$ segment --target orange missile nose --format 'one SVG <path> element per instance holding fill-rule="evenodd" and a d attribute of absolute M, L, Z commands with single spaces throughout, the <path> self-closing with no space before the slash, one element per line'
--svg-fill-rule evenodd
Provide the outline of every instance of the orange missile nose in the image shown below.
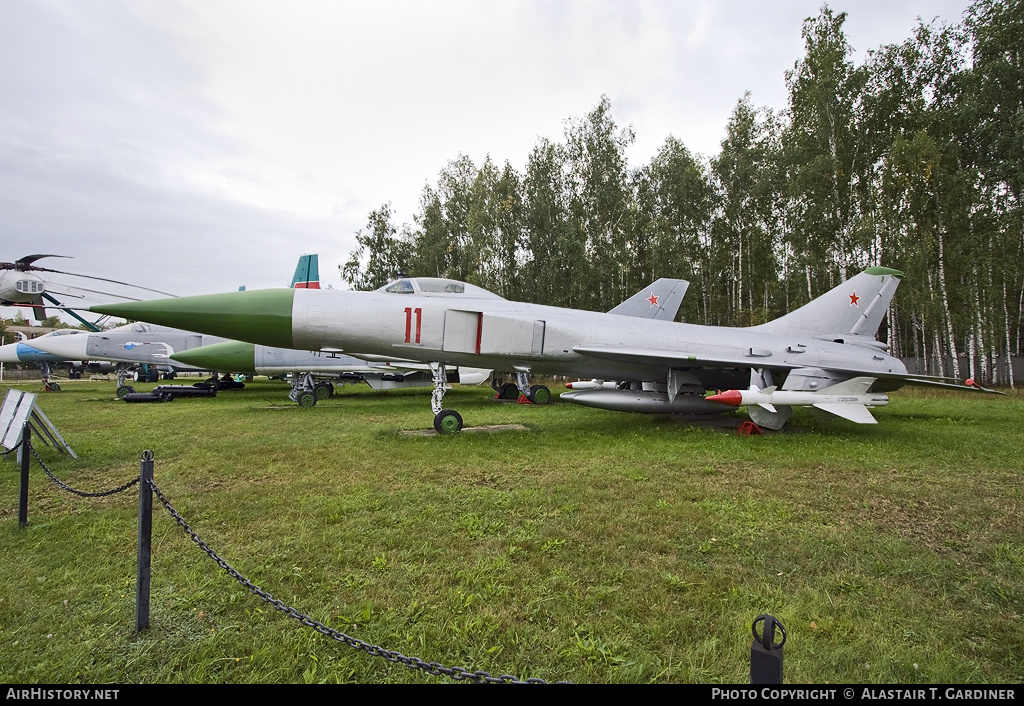
<path fill-rule="evenodd" d="M 740 406 L 742 399 L 742 395 L 740 391 L 736 390 L 730 390 L 719 394 L 707 397 L 706 401 L 718 402 L 729 405 L 736 406 Z"/>

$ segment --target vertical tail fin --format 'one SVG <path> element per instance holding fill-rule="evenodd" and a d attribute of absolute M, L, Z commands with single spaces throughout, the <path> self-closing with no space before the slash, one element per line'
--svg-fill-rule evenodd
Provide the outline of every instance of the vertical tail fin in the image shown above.
<path fill-rule="evenodd" d="M 296 288 L 320 289 L 318 263 L 318 254 L 307 254 L 301 256 L 289 287 Z"/>
<path fill-rule="evenodd" d="M 688 281 L 676 279 L 662 278 L 652 284 L 610 310 L 608 313 L 636 317 L 670 321 L 674 320 L 689 285 Z"/>
<path fill-rule="evenodd" d="M 853 337 L 874 338 L 898 286 L 902 272 L 884 267 L 871 267 L 800 308 L 773 321 L 750 328 L 754 330 L 783 335 L 796 335 L 820 338 L 833 338 L 842 339 Z"/>

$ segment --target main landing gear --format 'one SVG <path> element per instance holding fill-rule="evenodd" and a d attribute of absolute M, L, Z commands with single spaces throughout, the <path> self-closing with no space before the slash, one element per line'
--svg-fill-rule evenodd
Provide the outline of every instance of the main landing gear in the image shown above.
<path fill-rule="evenodd" d="M 511 382 L 507 382 L 500 378 L 496 378 L 492 380 L 492 388 L 496 393 L 495 399 L 510 401 L 516 400 L 519 396 L 518 384 Z"/>
<path fill-rule="evenodd" d="M 334 386 L 328 381 L 317 381 L 311 373 L 297 373 L 292 376 L 292 386 L 288 397 L 302 407 L 314 407 L 318 400 L 326 400 L 334 395 Z"/>
<path fill-rule="evenodd" d="M 463 427 L 463 419 L 457 411 L 443 408 L 442 403 L 445 392 L 451 388 L 447 383 L 445 364 L 431 361 L 430 367 L 434 389 L 431 400 L 432 410 L 434 414 L 434 429 L 441 434 L 450 434 L 459 432 Z M 516 400 L 521 404 L 548 404 L 551 400 L 551 393 L 548 387 L 541 385 L 530 385 L 530 372 L 516 372 L 517 383 L 509 382 L 500 377 L 492 378 L 491 385 L 497 394 L 495 398 L 509 401 Z"/>
<path fill-rule="evenodd" d="M 548 404 L 551 400 L 551 392 L 545 385 L 530 385 L 530 372 L 516 372 L 516 383 L 505 381 L 501 378 L 492 379 L 492 388 L 497 392 L 495 399 L 511 401 L 516 399 L 519 404 Z"/>

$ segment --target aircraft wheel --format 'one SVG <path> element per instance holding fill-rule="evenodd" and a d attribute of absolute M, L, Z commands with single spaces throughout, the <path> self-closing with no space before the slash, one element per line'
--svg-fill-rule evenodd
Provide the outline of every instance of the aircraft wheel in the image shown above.
<path fill-rule="evenodd" d="M 329 383 L 323 383 L 321 384 L 317 384 L 314 389 L 317 399 L 322 400 L 329 399 L 333 394 L 333 390 Z"/>
<path fill-rule="evenodd" d="M 118 399 L 122 399 L 129 394 L 136 392 L 133 386 L 120 386 L 116 389 L 115 394 Z"/>
<path fill-rule="evenodd" d="M 298 405 L 301 407 L 315 407 L 317 400 L 317 395 L 312 392 L 307 391 L 301 393 L 298 398 Z"/>
<path fill-rule="evenodd" d="M 516 400 L 519 395 L 518 386 L 514 383 L 508 382 L 501 385 L 499 392 L 501 399 L 506 400 Z"/>
<path fill-rule="evenodd" d="M 463 420 L 460 414 L 454 410 L 443 410 L 434 417 L 434 428 L 440 434 L 453 434 L 459 432 L 463 427 Z"/>
<path fill-rule="evenodd" d="M 172 393 L 168 392 L 163 392 L 165 393 L 160 393 L 159 398 L 160 402 L 168 402 L 173 401 L 174 398 Z"/>
<path fill-rule="evenodd" d="M 530 393 L 529 397 L 532 402 L 536 404 L 546 404 L 550 402 L 551 398 L 550 390 L 546 386 L 540 385 L 535 385 L 530 388 Z"/>

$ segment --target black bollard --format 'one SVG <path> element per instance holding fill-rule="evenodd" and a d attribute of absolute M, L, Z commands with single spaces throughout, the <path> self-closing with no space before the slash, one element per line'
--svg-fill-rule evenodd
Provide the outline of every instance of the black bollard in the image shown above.
<path fill-rule="evenodd" d="M 152 503 L 153 497 L 151 482 L 153 478 L 153 452 L 147 449 L 143 452 L 140 468 L 137 565 L 136 618 L 136 633 L 149 628 L 151 561 Z"/>
<path fill-rule="evenodd" d="M 771 615 L 760 615 L 753 621 L 752 628 L 754 639 L 751 647 L 750 684 L 783 684 L 783 647 L 787 637 L 784 625 Z M 758 634 L 758 623 L 763 623 L 762 633 Z M 781 639 L 776 643 L 776 631 L 781 634 Z"/>
<path fill-rule="evenodd" d="M 23 428 L 22 441 L 19 453 L 21 472 L 20 476 L 19 509 L 19 526 L 23 528 L 27 526 L 27 511 L 31 437 L 31 425 L 26 421 Z"/>

